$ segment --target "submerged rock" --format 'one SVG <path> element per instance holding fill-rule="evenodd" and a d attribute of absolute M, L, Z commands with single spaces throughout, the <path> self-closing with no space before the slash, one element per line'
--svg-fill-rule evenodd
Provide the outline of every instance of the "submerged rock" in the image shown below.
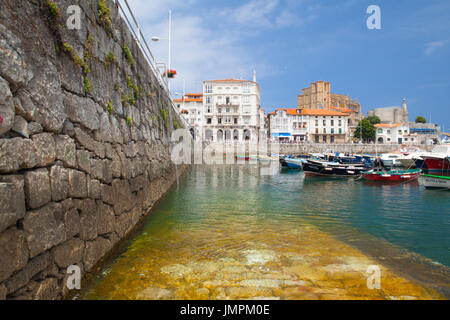
<path fill-rule="evenodd" d="M 165 289 L 159 288 L 155 288 L 151 287 L 144 290 L 137 295 L 136 298 L 142 300 L 158 300 L 167 299 L 171 298 L 173 294 L 172 291 Z"/>

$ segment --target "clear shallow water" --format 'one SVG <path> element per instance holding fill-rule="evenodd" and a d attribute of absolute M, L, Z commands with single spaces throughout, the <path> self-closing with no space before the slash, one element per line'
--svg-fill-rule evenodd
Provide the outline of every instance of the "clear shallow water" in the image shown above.
<path fill-rule="evenodd" d="M 302 298 L 378 298 L 382 299 L 404 297 L 429 298 L 429 292 L 424 292 L 402 278 L 418 279 L 432 287 L 448 290 L 449 283 L 450 247 L 450 193 L 425 190 L 416 183 L 401 185 L 378 185 L 350 179 L 334 179 L 307 177 L 300 171 L 282 171 L 274 176 L 260 176 L 258 166 L 197 166 L 181 180 L 179 188 L 174 188 L 158 205 L 134 237 L 126 243 L 120 255 L 106 262 L 99 274 L 86 285 L 81 297 L 89 299 L 210 299 L 266 297 L 291 299 Z M 382 270 L 387 279 L 383 292 L 367 292 L 365 273 L 367 266 L 381 262 L 388 268 Z M 396 268 L 404 273 L 399 278 L 395 273 Z"/>

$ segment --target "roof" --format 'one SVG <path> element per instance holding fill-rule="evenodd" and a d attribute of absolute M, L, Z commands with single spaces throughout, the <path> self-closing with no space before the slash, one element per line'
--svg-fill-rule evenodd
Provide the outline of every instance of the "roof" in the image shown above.
<path fill-rule="evenodd" d="M 340 112 L 335 110 L 327 109 L 302 109 L 302 113 L 303 115 L 318 116 L 348 116 L 349 114 L 344 112 Z"/>
<path fill-rule="evenodd" d="M 201 93 L 187 93 L 189 94 L 185 94 L 185 96 L 194 96 L 199 97 L 204 95 Z"/>
<path fill-rule="evenodd" d="M 375 127 L 380 128 L 396 128 L 401 126 L 405 124 L 401 123 L 393 124 L 387 124 L 379 123 L 381 124 L 376 124 Z"/>
<path fill-rule="evenodd" d="M 348 109 L 340 107 L 335 107 L 331 106 L 332 109 L 342 112 L 347 113 L 355 113 L 357 112 L 351 109 Z"/>
<path fill-rule="evenodd" d="M 175 100 L 173 101 L 175 102 L 203 102 L 203 99 L 177 99 Z"/>
<path fill-rule="evenodd" d="M 238 79 L 222 79 L 218 80 L 214 80 L 204 81 L 207 82 L 236 82 L 240 83 L 247 82 L 251 82 L 253 81 Z"/>

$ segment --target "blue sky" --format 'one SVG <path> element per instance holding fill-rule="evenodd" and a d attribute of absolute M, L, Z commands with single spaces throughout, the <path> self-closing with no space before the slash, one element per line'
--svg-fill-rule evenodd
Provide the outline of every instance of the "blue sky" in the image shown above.
<path fill-rule="evenodd" d="M 262 90 L 262 107 L 268 112 L 280 106 L 296 107 L 297 95 L 312 82 L 319 80 L 331 81 L 333 93 L 350 95 L 362 104 L 364 113 L 372 108 L 401 105 L 402 98 L 407 98 L 411 121 L 418 115 L 422 115 L 450 131 L 450 103 L 448 97 L 450 86 L 450 0 L 370 0 L 250 0 L 246 1 L 192 0 L 128 0 L 143 26 L 143 32 L 148 40 L 155 35 L 166 37 L 168 33 L 168 9 L 173 9 L 173 58 L 172 67 L 178 71 L 178 77 L 173 83 L 175 91 L 181 92 L 185 81 L 187 92 L 200 92 L 202 80 L 236 77 L 252 78 L 253 69 L 257 70 L 257 78 Z M 381 8 L 382 30 L 367 30 L 366 21 L 369 16 L 366 12 L 368 6 L 374 4 Z M 158 61 L 167 62 L 167 42 L 152 43 L 151 48 Z"/>

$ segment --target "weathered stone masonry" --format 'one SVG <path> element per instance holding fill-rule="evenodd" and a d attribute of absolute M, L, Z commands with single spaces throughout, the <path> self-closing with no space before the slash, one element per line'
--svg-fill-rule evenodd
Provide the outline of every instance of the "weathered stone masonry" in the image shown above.
<path fill-rule="evenodd" d="M 98 0 L 55 0 L 48 5 L 47 0 L 0 0 L 0 172 L 0 299 L 59 299 L 66 294 L 65 283 L 67 267 L 74 264 L 80 266 L 84 275 L 132 229 L 174 182 L 176 169 L 170 160 L 170 133 L 182 121 L 170 112 L 168 96 L 155 77 L 113 4 L 109 1 L 104 1 L 111 10 L 99 12 Z M 82 8 L 81 30 L 70 30 L 65 26 L 67 6 L 76 4 Z M 178 170 L 180 174 L 187 168 L 183 167 Z"/>

